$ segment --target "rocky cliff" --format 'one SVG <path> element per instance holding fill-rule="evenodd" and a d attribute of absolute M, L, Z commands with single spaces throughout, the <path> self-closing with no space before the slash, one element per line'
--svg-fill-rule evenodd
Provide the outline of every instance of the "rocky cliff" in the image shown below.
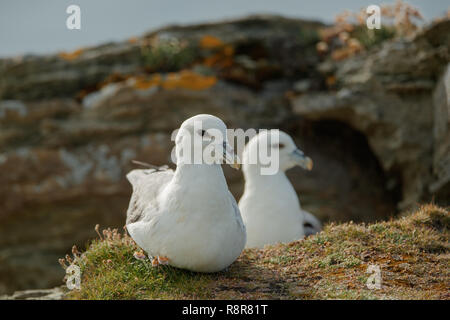
<path fill-rule="evenodd" d="M 433 199 L 443 205 L 449 205 L 450 177 L 450 135 L 448 130 L 450 110 L 450 20 L 433 24 L 412 39 L 394 38 L 339 62 L 316 52 L 320 23 L 269 16 L 258 16 L 226 22 L 182 27 L 172 26 L 127 41 L 48 56 L 27 56 L 0 60 L 0 293 L 21 289 L 60 285 L 63 273 L 56 261 L 76 243 L 81 247 L 94 235 L 93 225 L 122 227 L 131 189 L 125 178 L 126 172 L 134 167 L 130 160 L 135 159 L 158 165 L 170 163 L 171 133 L 187 117 L 200 113 L 210 113 L 221 117 L 230 128 L 280 128 L 294 135 L 298 144 L 315 162 L 315 169 L 309 173 L 295 168 L 289 174 L 304 207 L 325 221 L 372 221 L 386 218 L 421 201 Z M 224 168 L 232 192 L 238 199 L 242 192 L 243 182 L 241 173 Z"/>

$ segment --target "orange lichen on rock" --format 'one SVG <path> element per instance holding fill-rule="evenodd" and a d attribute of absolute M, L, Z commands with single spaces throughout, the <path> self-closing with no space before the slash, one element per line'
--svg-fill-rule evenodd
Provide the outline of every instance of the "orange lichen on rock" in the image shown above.
<path fill-rule="evenodd" d="M 336 83 L 336 77 L 332 75 L 330 77 L 329 75 L 326 79 L 326 83 L 328 87 L 334 86 Z"/>
<path fill-rule="evenodd" d="M 210 54 L 203 60 L 202 64 L 208 67 L 213 68 L 217 68 L 221 69 L 233 66 L 233 59 L 235 52 L 233 45 L 226 44 L 218 38 L 210 35 L 206 35 L 201 38 L 199 46 L 204 49 L 210 49 Z"/>
<path fill-rule="evenodd" d="M 212 55 L 207 57 L 204 59 L 203 64 L 209 67 L 215 67 L 222 68 L 231 67 L 233 64 L 234 48 L 230 45 L 226 45 L 219 51 Z"/>
<path fill-rule="evenodd" d="M 81 101 L 92 91 L 94 91 L 95 90 L 91 90 L 91 91 L 86 89 L 84 89 L 80 90 L 76 95 L 75 98 L 76 100 Z"/>
<path fill-rule="evenodd" d="M 178 86 L 179 82 L 179 74 L 177 73 L 169 73 L 166 77 L 163 83 L 162 82 L 162 87 L 165 89 L 174 89 Z"/>
<path fill-rule="evenodd" d="M 127 40 L 129 42 L 127 43 L 133 44 L 137 43 L 139 39 L 136 37 L 132 37 Z"/>
<path fill-rule="evenodd" d="M 202 37 L 200 41 L 200 47 L 204 49 L 212 49 L 220 47 L 224 45 L 224 43 L 218 38 L 210 35 L 206 35 Z"/>
<path fill-rule="evenodd" d="M 142 77 L 136 77 L 135 79 L 134 86 L 136 89 L 145 90 L 151 87 L 161 85 L 162 81 L 162 78 L 160 74 L 154 74 L 150 79 L 146 79 Z"/>
<path fill-rule="evenodd" d="M 177 73 L 169 73 L 166 78 L 162 83 L 162 88 L 168 89 L 183 88 L 193 90 L 201 90 L 206 89 L 216 84 L 217 80 L 216 76 L 204 76 L 189 70 L 183 70 Z"/>
<path fill-rule="evenodd" d="M 131 77 L 130 75 L 121 74 L 116 72 L 114 72 L 106 77 L 106 78 L 96 86 L 99 88 L 103 88 L 103 87 L 112 83 L 122 82 L 125 81 Z"/>
<path fill-rule="evenodd" d="M 134 81 L 132 85 L 136 89 L 140 90 L 144 90 L 148 89 L 152 87 L 159 86 L 167 90 L 181 88 L 193 90 L 199 90 L 206 89 L 216 84 L 217 80 L 216 76 L 205 76 L 194 72 L 190 70 L 181 70 L 183 71 L 169 73 L 165 76 L 160 75 L 162 74 L 156 73 L 149 77 L 139 76 L 133 78 Z"/>
<path fill-rule="evenodd" d="M 78 58 L 83 52 L 85 50 L 81 49 L 78 49 L 72 52 L 62 52 L 57 55 L 64 60 L 71 61 Z"/>

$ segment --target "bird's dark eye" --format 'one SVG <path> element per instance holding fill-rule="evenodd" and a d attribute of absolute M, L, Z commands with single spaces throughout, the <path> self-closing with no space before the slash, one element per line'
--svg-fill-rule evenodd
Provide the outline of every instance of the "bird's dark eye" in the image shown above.
<path fill-rule="evenodd" d="M 274 143 L 273 148 L 277 148 L 282 149 L 286 146 L 282 143 L 278 143 L 280 144 L 275 144 Z"/>
<path fill-rule="evenodd" d="M 205 130 L 201 130 L 201 135 L 203 138 L 206 132 Z"/>

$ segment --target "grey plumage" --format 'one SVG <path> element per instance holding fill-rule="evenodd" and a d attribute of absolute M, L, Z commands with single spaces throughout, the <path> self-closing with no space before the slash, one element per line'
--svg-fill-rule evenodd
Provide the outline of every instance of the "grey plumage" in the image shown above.
<path fill-rule="evenodd" d="M 156 198 L 156 197 L 159 192 L 172 178 L 174 173 L 172 169 L 157 167 L 157 169 L 137 169 L 133 170 L 127 174 L 127 178 L 133 187 L 133 191 L 127 213 L 126 225 L 142 220 L 144 216 L 144 212 L 148 207 L 148 199 Z M 152 209 L 157 209 L 158 204 L 155 200 Z"/>

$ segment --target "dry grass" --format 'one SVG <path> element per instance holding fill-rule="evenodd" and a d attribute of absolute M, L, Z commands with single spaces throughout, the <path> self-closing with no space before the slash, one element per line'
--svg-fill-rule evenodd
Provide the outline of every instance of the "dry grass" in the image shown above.
<path fill-rule="evenodd" d="M 263 299 L 450 299 L 449 239 L 450 219 L 449 210 L 432 205 L 425 205 L 415 212 L 399 219 L 367 225 L 350 223 L 327 225 L 320 234 L 287 244 L 272 246 L 259 250 L 245 250 L 240 257 L 228 270 L 213 274 L 199 274 L 168 267 L 153 268 L 148 259 L 144 261 L 136 259 L 132 254 L 138 249 L 130 237 L 119 233 L 115 230 L 106 230 L 101 238 L 92 242 L 87 251 L 80 256 L 75 250 L 75 261 L 82 269 L 81 291 L 73 291 L 68 295 L 69 299 Z M 366 282 L 369 275 L 366 271 L 370 263 L 381 267 L 382 289 L 367 289 Z"/>
<path fill-rule="evenodd" d="M 380 30 L 375 29 L 371 30 L 367 28 L 366 23 L 367 19 L 370 15 L 366 11 L 365 7 L 356 12 L 347 10 L 337 15 L 335 21 L 334 25 L 323 29 L 320 33 L 321 41 L 317 43 L 317 49 L 319 53 L 324 54 L 331 53 L 332 59 L 337 61 L 345 59 L 380 43 L 395 36 L 402 37 L 413 37 L 420 29 L 419 25 L 423 18 L 419 10 L 406 2 L 400 0 L 396 0 L 394 4 L 384 4 L 380 6 L 380 12 L 383 22 Z"/>

